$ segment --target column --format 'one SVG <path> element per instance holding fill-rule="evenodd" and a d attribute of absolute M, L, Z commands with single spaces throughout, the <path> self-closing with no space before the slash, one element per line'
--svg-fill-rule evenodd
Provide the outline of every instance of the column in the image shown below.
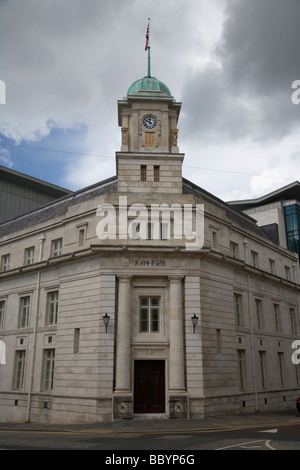
<path fill-rule="evenodd" d="M 182 277 L 169 277 L 170 287 L 170 340 L 169 363 L 169 391 L 172 393 L 180 393 L 185 392 L 184 356 L 184 338 L 183 323 L 182 300 Z"/>
<path fill-rule="evenodd" d="M 127 276 L 121 276 L 119 279 L 118 304 L 117 331 L 116 356 L 116 372 L 115 391 L 117 392 L 126 393 L 131 392 L 131 351 L 130 347 L 131 331 L 130 299 L 130 287 L 131 277 Z"/>

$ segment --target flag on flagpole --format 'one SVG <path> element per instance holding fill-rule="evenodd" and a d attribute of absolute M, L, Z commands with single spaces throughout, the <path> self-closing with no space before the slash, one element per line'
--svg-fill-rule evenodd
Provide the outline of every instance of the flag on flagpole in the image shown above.
<path fill-rule="evenodd" d="M 149 46 L 149 26 L 150 22 L 148 22 L 148 24 L 146 32 L 146 40 L 145 51 L 147 51 Z"/>

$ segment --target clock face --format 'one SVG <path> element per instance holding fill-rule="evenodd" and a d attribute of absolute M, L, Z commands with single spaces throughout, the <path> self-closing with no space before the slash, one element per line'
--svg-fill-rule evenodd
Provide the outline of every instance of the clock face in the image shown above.
<path fill-rule="evenodd" d="M 156 126 L 157 122 L 155 118 L 155 117 L 148 115 L 150 116 L 146 116 L 143 120 L 143 124 L 146 128 L 151 129 L 152 129 Z"/>

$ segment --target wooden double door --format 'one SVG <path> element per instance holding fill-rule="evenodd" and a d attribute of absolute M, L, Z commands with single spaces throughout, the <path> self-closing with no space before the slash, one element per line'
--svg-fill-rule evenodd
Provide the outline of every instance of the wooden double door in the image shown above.
<path fill-rule="evenodd" d="M 134 413 L 165 413 L 165 361 L 159 360 L 136 360 L 134 363 Z"/>

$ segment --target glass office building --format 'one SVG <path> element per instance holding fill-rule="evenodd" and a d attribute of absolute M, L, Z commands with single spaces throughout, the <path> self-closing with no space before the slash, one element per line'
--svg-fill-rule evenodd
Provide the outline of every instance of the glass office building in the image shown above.
<path fill-rule="evenodd" d="M 286 231 L 287 243 L 287 248 L 291 251 L 298 253 L 300 256 L 300 206 L 295 200 L 294 203 L 284 206 L 284 211 Z"/>
<path fill-rule="evenodd" d="M 275 243 L 286 248 L 291 251 L 297 253 L 300 260 L 300 183 L 296 181 L 288 185 L 270 193 L 255 199 L 248 200 L 232 201 L 228 203 L 236 209 L 246 213 L 255 219 L 257 223 Z"/>

